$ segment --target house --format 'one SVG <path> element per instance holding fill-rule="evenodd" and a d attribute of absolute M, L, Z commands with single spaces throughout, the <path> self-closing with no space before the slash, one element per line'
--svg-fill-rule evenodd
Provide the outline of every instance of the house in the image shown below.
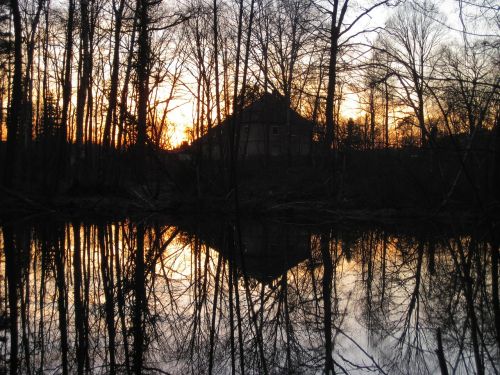
<path fill-rule="evenodd" d="M 210 155 L 214 159 L 220 159 L 221 149 L 226 156 L 229 150 L 229 131 L 235 124 L 238 128 L 236 133 L 239 139 L 238 153 L 240 158 L 287 156 L 289 151 L 291 156 L 306 156 L 310 153 L 312 144 L 313 122 L 303 117 L 294 110 L 287 106 L 285 98 L 277 93 L 263 93 L 259 98 L 246 105 L 236 120 L 232 115 L 225 119 L 219 126 L 212 128 L 210 132 L 193 143 L 193 151 L 200 146 L 205 157 Z"/>

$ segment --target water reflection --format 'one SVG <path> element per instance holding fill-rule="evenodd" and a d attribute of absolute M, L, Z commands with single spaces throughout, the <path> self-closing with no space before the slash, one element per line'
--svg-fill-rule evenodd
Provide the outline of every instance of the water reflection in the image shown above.
<path fill-rule="evenodd" d="M 498 290 L 498 247 L 491 245 L 480 232 L 450 235 L 423 233 L 400 233 L 374 228 L 339 228 L 289 225 L 280 223 L 258 222 L 168 225 L 162 222 L 61 222 L 44 220 L 36 223 L 11 223 L 1 228 L 0 366 L 2 372 L 34 374 L 44 373 L 151 374 L 242 374 L 379 373 L 383 374 L 498 373 L 500 338 Z"/>

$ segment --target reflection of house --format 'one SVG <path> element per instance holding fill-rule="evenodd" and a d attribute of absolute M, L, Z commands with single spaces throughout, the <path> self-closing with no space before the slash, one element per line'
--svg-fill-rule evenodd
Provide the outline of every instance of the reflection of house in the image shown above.
<path fill-rule="evenodd" d="M 309 257 L 310 253 L 310 236 L 309 232 L 290 225 L 260 222 L 243 222 L 240 230 L 242 247 L 236 246 L 238 236 L 233 225 L 222 225 L 218 230 L 207 228 L 203 228 L 201 233 L 197 233 L 202 241 L 220 253 L 228 260 L 232 260 L 241 273 L 262 282 L 269 282 L 278 278 L 288 270 L 294 267 Z"/>
<path fill-rule="evenodd" d="M 286 105 L 284 97 L 277 93 L 265 93 L 258 99 L 247 105 L 242 111 L 240 118 L 236 119 L 230 116 L 217 127 L 213 128 L 210 133 L 193 143 L 194 147 L 201 142 L 204 155 L 208 155 L 211 148 L 211 155 L 215 158 L 219 158 L 221 147 L 225 154 L 228 150 L 228 131 L 234 123 L 239 128 L 239 155 L 252 157 L 259 156 L 281 156 L 287 155 L 290 148 L 290 155 L 308 155 L 311 149 L 313 126 L 313 122 L 304 118 L 295 111 Z"/>
<path fill-rule="evenodd" d="M 257 223 L 242 225 L 241 236 L 241 240 L 243 248 L 243 255 L 244 265 L 241 261 L 242 256 L 236 256 L 235 261 L 239 267 L 244 266 L 243 272 L 261 281 L 268 282 L 278 278 L 288 270 L 294 267 L 309 257 L 310 253 L 310 237 L 308 232 L 304 230 L 299 230 L 294 226 L 272 223 Z"/>

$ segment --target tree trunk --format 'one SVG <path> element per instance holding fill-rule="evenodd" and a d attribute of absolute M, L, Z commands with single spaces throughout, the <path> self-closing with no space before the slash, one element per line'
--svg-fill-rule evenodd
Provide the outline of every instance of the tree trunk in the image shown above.
<path fill-rule="evenodd" d="M 147 112 L 149 93 L 148 67 L 149 59 L 149 38 L 148 31 L 149 17 L 148 13 L 149 9 L 149 4 L 148 0 L 138 0 L 138 11 L 139 29 L 138 44 L 137 71 L 138 110 L 138 114 L 136 148 L 139 166 L 138 166 L 143 173 L 145 158 L 146 129 L 147 127 Z"/>
<path fill-rule="evenodd" d="M 385 102 L 385 124 L 384 128 L 385 132 L 385 148 L 387 149 L 389 146 L 389 97 L 387 79 L 384 84 Z"/>
<path fill-rule="evenodd" d="M 67 140 L 68 134 L 68 126 L 69 108 L 71 100 L 72 81 L 71 79 L 73 51 L 73 33 L 74 21 L 75 5 L 74 0 L 69 0 L 68 19 L 67 23 L 66 36 L 64 71 L 63 75 L 64 79 L 62 93 L 63 99 L 61 125 L 61 143 L 64 144 Z"/>
<path fill-rule="evenodd" d="M 80 53 L 80 58 L 81 74 L 77 96 L 76 119 L 76 143 L 79 154 L 83 141 L 83 132 L 85 108 L 89 83 L 90 79 L 91 59 L 89 51 L 89 27 L 88 0 L 80 0 L 81 22 L 81 35 L 82 49 Z"/>
<path fill-rule="evenodd" d="M 125 4 L 125 0 L 120 0 L 119 8 L 115 10 L 114 44 L 112 67 L 109 98 L 108 99 L 108 106 L 103 135 L 103 145 L 108 148 L 111 144 L 111 128 L 112 122 L 115 122 L 116 112 L 117 98 L 119 78 L 119 62 L 120 42 L 123 12 Z M 113 127 L 113 133 L 115 130 L 113 125 Z"/>
<path fill-rule="evenodd" d="M 334 110 L 334 100 L 336 84 L 336 68 L 338 49 L 338 30 L 336 23 L 338 5 L 338 1 L 334 1 L 334 9 L 332 15 L 330 35 L 329 63 L 328 68 L 328 79 L 326 105 L 326 134 L 325 145 L 328 152 L 334 147 L 335 133 Z"/>
<path fill-rule="evenodd" d="M 243 0 L 240 0 L 239 5 L 238 28 L 236 50 L 236 59 L 234 77 L 233 101 L 232 105 L 233 109 L 232 119 L 228 133 L 229 141 L 229 190 L 234 189 L 235 200 L 237 201 L 237 186 L 236 165 L 238 157 L 236 139 L 237 141 L 237 135 L 236 127 L 238 126 L 237 121 L 239 106 L 238 96 L 239 78 L 241 43 L 242 37 L 243 17 L 244 7 Z"/>
<path fill-rule="evenodd" d="M 498 203 L 500 202 L 500 110 L 496 115 L 494 128 L 493 131 L 494 136 L 493 143 L 493 161 L 490 188 L 491 193 L 492 191 L 492 200 Z"/>
<path fill-rule="evenodd" d="M 336 171 L 335 164 L 335 131 L 335 94 L 337 82 L 337 60 L 339 45 L 340 30 L 347 8 L 348 0 L 345 0 L 339 15 L 338 14 L 339 0 L 334 0 L 331 20 L 329 57 L 328 76 L 327 94 L 326 103 L 326 127 L 325 150 L 329 157 L 327 158 L 331 175 L 330 193 L 333 193 L 335 186 L 335 175 Z"/>
<path fill-rule="evenodd" d="M 141 2 L 137 2 L 132 32 L 130 46 L 129 48 L 127 62 L 125 76 L 123 82 L 123 88 L 121 93 L 120 106 L 119 118 L 118 125 L 118 131 L 117 148 L 120 149 L 124 143 L 123 138 L 125 122 L 127 111 L 127 103 L 128 93 L 130 78 L 132 71 L 132 61 L 134 53 L 134 47 L 136 40 L 136 35 L 138 24 L 138 11 L 140 3 Z"/>
<path fill-rule="evenodd" d="M 373 149 L 375 148 L 375 125 L 376 127 L 375 118 L 376 115 L 375 110 L 375 100 L 374 93 L 375 89 L 373 86 L 370 90 L 370 148 Z"/>

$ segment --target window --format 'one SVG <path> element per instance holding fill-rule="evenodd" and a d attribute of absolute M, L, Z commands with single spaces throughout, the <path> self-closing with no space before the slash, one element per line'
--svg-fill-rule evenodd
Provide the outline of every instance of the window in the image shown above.
<path fill-rule="evenodd" d="M 272 135 L 279 135 L 279 127 L 277 126 L 273 126 L 272 129 Z"/>

